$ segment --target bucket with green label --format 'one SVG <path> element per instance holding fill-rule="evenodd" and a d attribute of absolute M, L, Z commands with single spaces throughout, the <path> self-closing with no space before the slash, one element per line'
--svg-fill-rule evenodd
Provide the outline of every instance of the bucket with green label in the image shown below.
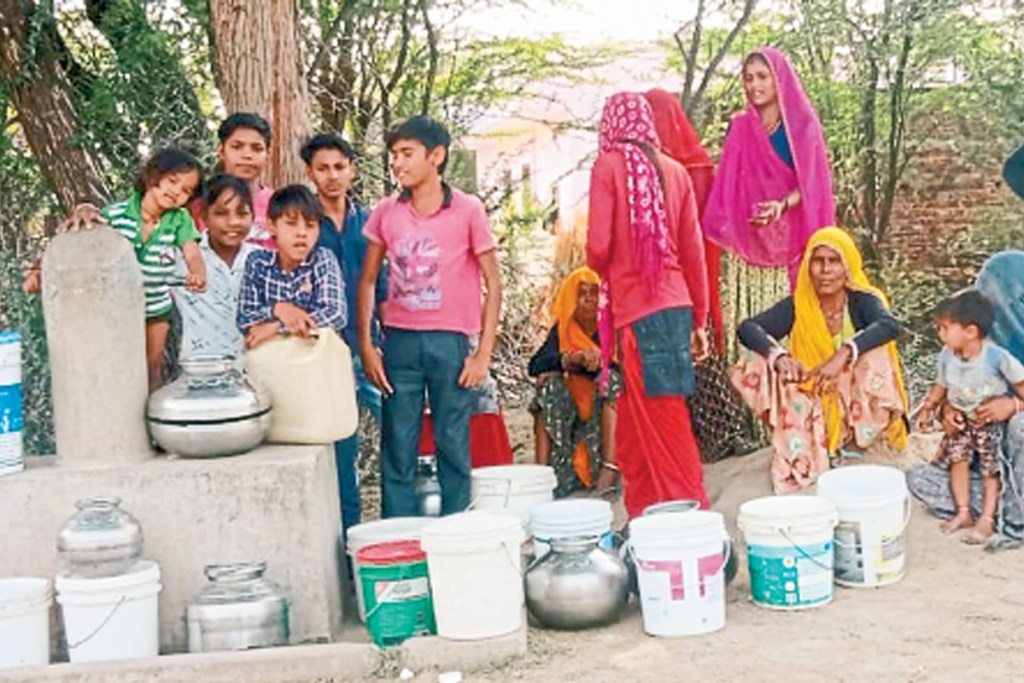
<path fill-rule="evenodd" d="M 825 604 L 832 600 L 834 568 L 834 530 L 838 522 L 836 507 L 831 501 L 820 497 L 791 495 L 760 498 L 743 503 L 740 507 L 737 523 L 744 535 L 747 546 L 752 600 L 759 606 L 782 610 L 804 609 Z"/>
<path fill-rule="evenodd" d="M 366 623 L 375 643 L 382 647 L 397 645 L 410 637 L 436 634 L 436 627 L 425 553 L 417 540 L 405 540 L 368 545 L 358 550 L 355 557 L 359 586 L 366 608 Z"/>

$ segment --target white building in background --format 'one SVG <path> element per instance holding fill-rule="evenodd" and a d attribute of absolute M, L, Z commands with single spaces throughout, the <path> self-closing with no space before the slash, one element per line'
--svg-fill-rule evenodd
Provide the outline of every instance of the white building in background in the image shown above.
<path fill-rule="evenodd" d="M 608 96 L 623 90 L 644 91 L 657 86 L 676 93 L 682 89 L 682 76 L 667 69 L 667 53 L 653 45 L 581 75 L 580 84 L 561 81 L 538 83 L 531 87 L 527 97 L 509 104 L 505 111 L 491 112 L 479 122 L 462 142 L 463 146 L 474 153 L 478 187 L 497 187 L 509 183 L 514 187 L 529 179 L 536 200 L 543 205 L 550 205 L 557 209 L 557 217 L 562 225 L 571 225 L 577 213 L 586 209 L 590 170 L 598 148 L 597 130 L 604 101 Z"/>

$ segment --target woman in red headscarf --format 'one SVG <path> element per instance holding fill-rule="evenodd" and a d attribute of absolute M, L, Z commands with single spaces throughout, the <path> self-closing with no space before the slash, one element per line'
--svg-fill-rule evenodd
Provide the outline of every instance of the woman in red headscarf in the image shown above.
<path fill-rule="evenodd" d="M 651 107 L 641 94 L 620 92 L 606 101 L 600 125 L 600 152 L 591 173 L 587 251 L 588 265 L 602 276 L 600 338 L 606 378 L 614 344 L 617 348 L 624 385 L 618 403 L 615 462 L 605 459 L 603 476 L 620 470 L 625 488 L 625 505 L 631 518 L 641 514 L 646 506 L 663 501 L 690 498 L 708 507 L 699 452 L 692 431 L 686 397 L 693 391 L 693 358 L 707 354 L 708 284 L 696 202 L 690 177 L 682 166 L 661 152 Z"/>
<path fill-rule="evenodd" d="M 702 144 L 699 136 L 689 120 L 678 98 L 667 91 L 658 88 L 647 91 L 644 96 L 652 107 L 657 135 L 661 144 L 662 151 L 684 167 L 690 176 L 696 201 L 699 219 L 703 218 L 704 209 L 714 180 L 714 163 Z M 715 346 L 721 353 L 724 336 L 719 286 L 721 266 L 721 250 L 715 243 L 704 238 L 705 260 L 709 289 L 709 320 L 714 336 Z"/>

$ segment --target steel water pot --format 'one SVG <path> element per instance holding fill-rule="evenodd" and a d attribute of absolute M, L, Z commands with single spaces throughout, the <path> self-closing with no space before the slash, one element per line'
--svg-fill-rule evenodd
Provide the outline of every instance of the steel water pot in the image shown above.
<path fill-rule="evenodd" d="M 289 609 L 287 601 L 275 585 L 263 577 L 266 567 L 265 562 L 248 562 L 239 564 L 208 565 L 204 571 L 209 582 L 193 602 L 187 606 L 188 642 L 189 652 L 201 652 L 237 650 L 285 645 L 289 638 Z"/>
<path fill-rule="evenodd" d="M 247 452 L 262 443 L 270 426 L 271 402 L 268 393 L 250 380 L 230 357 L 202 357 L 181 362 L 182 374 L 178 379 L 154 392 L 147 402 L 147 419 L 152 437 L 165 450 L 183 457 L 211 457 L 231 455 Z"/>
<path fill-rule="evenodd" d="M 629 593 L 627 568 L 619 557 L 599 547 L 600 537 L 595 536 L 550 539 L 551 550 L 528 569 L 525 576 L 526 602 L 531 614 L 544 625 L 552 628 L 570 630 L 584 629 L 609 624 L 616 620 L 627 602 Z"/>
<path fill-rule="evenodd" d="M 87 578 L 115 576 L 128 570 L 140 559 L 143 547 L 143 535 L 141 526 L 135 518 L 120 507 L 120 499 L 113 497 L 95 497 L 82 499 L 76 502 L 77 512 L 65 522 L 57 537 L 57 548 L 60 561 L 69 576 Z"/>

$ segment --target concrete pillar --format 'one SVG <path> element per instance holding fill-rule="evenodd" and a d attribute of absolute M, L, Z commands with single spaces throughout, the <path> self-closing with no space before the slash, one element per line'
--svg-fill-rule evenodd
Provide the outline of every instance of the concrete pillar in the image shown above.
<path fill-rule="evenodd" d="M 43 258 L 43 300 L 52 380 L 52 393 L 57 457 L 61 465 L 82 466 L 145 461 L 151 454 L 144 418 L 148 387 L 145 352 L 144 304 L 141 270 L 128 240 L 106 227 L 55 236 Z"/>

